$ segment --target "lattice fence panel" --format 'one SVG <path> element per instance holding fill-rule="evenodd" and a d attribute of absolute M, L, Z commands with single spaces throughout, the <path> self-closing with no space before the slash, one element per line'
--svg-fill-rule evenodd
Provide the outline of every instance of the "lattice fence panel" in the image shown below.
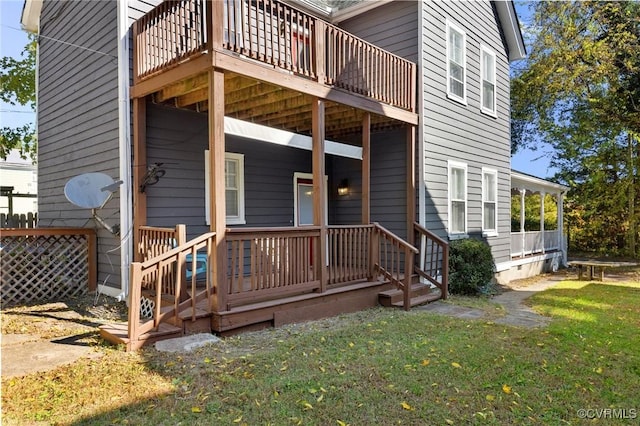
<path fill-rule="evenodd" d="M 85 294 L 89 288 L 91 252 L 90 247 L 90 235 L 84 234 L 38 235 L 7 235 L 3 232 L 0 238 L 1 247 L 0 251 L 1 273 L 2 306 L 38 301 L 59 300 L 66 298 Z"/>

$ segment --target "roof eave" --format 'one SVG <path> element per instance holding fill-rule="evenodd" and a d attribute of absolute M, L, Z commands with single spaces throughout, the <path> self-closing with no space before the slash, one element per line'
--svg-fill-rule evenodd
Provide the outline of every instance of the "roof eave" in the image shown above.
<path fill-rule="evenodd" d="M 526 186 L 527 184 L 533 187 L 564 192 L 568 191 L 570 189 L 568 186 L 564 185 L 544 179 L 522 172 L 511 169 L 511 185 L 514 186 L 514 183 L 517 182 L 524 184 Z"/>
<path fill-rule="evenodd" d="M 521 31 L 520 26 L 513 2 L 510 0 L 506 1 L 503 0 L 499 1 L 494 1 L 494 2 L 507 44 L 509 52 L 509 62 L 522 59 L 526 57 L 526 49 L 523 36 Z"/>
<path fill-rule="evenodd" d="M 22 13 L 21 20 L 21 25 L 24 30 L 33 33 L 38 33 L 39 31 L 40 14 L 41 14 L 43 0 L 25 0 Z"/>

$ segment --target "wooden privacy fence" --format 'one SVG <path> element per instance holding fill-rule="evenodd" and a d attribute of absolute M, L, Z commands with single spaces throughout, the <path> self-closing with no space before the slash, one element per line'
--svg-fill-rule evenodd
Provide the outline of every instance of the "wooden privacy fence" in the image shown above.
<path fill-rule="evenodd" d="M 37 229 L 1 229 L 0 234 L 0 249 L 2 306 L 38 301 L 57 300 L 84 294 L 88 291 L 95 291 L 97 280 L 97 242 L 95 230 L 82 228 L 41 228 Z"/>
<path fill-rule="evenodd" d="M 26 214 L 14 214 L 10 215 L 4 214 L 0 214 L 0 228 L 35 228 L 37 225 L 37 213 L 31 213 Z"/>

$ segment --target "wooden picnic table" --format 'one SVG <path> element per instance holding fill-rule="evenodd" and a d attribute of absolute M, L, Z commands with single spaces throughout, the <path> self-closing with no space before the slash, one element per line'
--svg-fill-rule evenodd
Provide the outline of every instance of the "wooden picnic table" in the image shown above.
<path fill-rule="evenodd" d="M 635 265 L 634 263 L 628 262 L 600 261 L 601 260 L 572 260 L 566 263 L 571 267 L 578 267 L 578 279 L 582 281 L 583 270 L 585 267 L 587 272 L 587 276 L 589 280 L 593 280 L 595 275 L 596 269 L 599 268 L 599 280 L 604 282 L 604 277 L 606 268 L 615 267 L 620 267 L 624 266 Z"/>

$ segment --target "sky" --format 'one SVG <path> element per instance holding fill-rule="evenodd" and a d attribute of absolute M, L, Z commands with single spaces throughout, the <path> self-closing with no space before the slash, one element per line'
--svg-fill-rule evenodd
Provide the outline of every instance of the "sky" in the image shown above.
<path fill-rule="evenodd" d="M 24 0 L 0 0 L 0 20 L 1 24 L 0 31 L 0 57 L 10 56 L 18 58 L 27 41 L 27 33 L 21 30 L 20 21 Z M 523 150 L 512 156 L 512 169 L 543 178 L 551 177 L 556 171 L 549 166 L 549 154 L 543 148 L 537 151 Z M 5 126 L 9 125 L 16 126 L 35 121 L 35 116 L 31 112 L 29 108 L 4 104 L 0 104 L 0 125 Z M 521 24 L 526 25 L 529 19 L 528 8 L 525 1 L 516 1 L 516 8 Z"/>

